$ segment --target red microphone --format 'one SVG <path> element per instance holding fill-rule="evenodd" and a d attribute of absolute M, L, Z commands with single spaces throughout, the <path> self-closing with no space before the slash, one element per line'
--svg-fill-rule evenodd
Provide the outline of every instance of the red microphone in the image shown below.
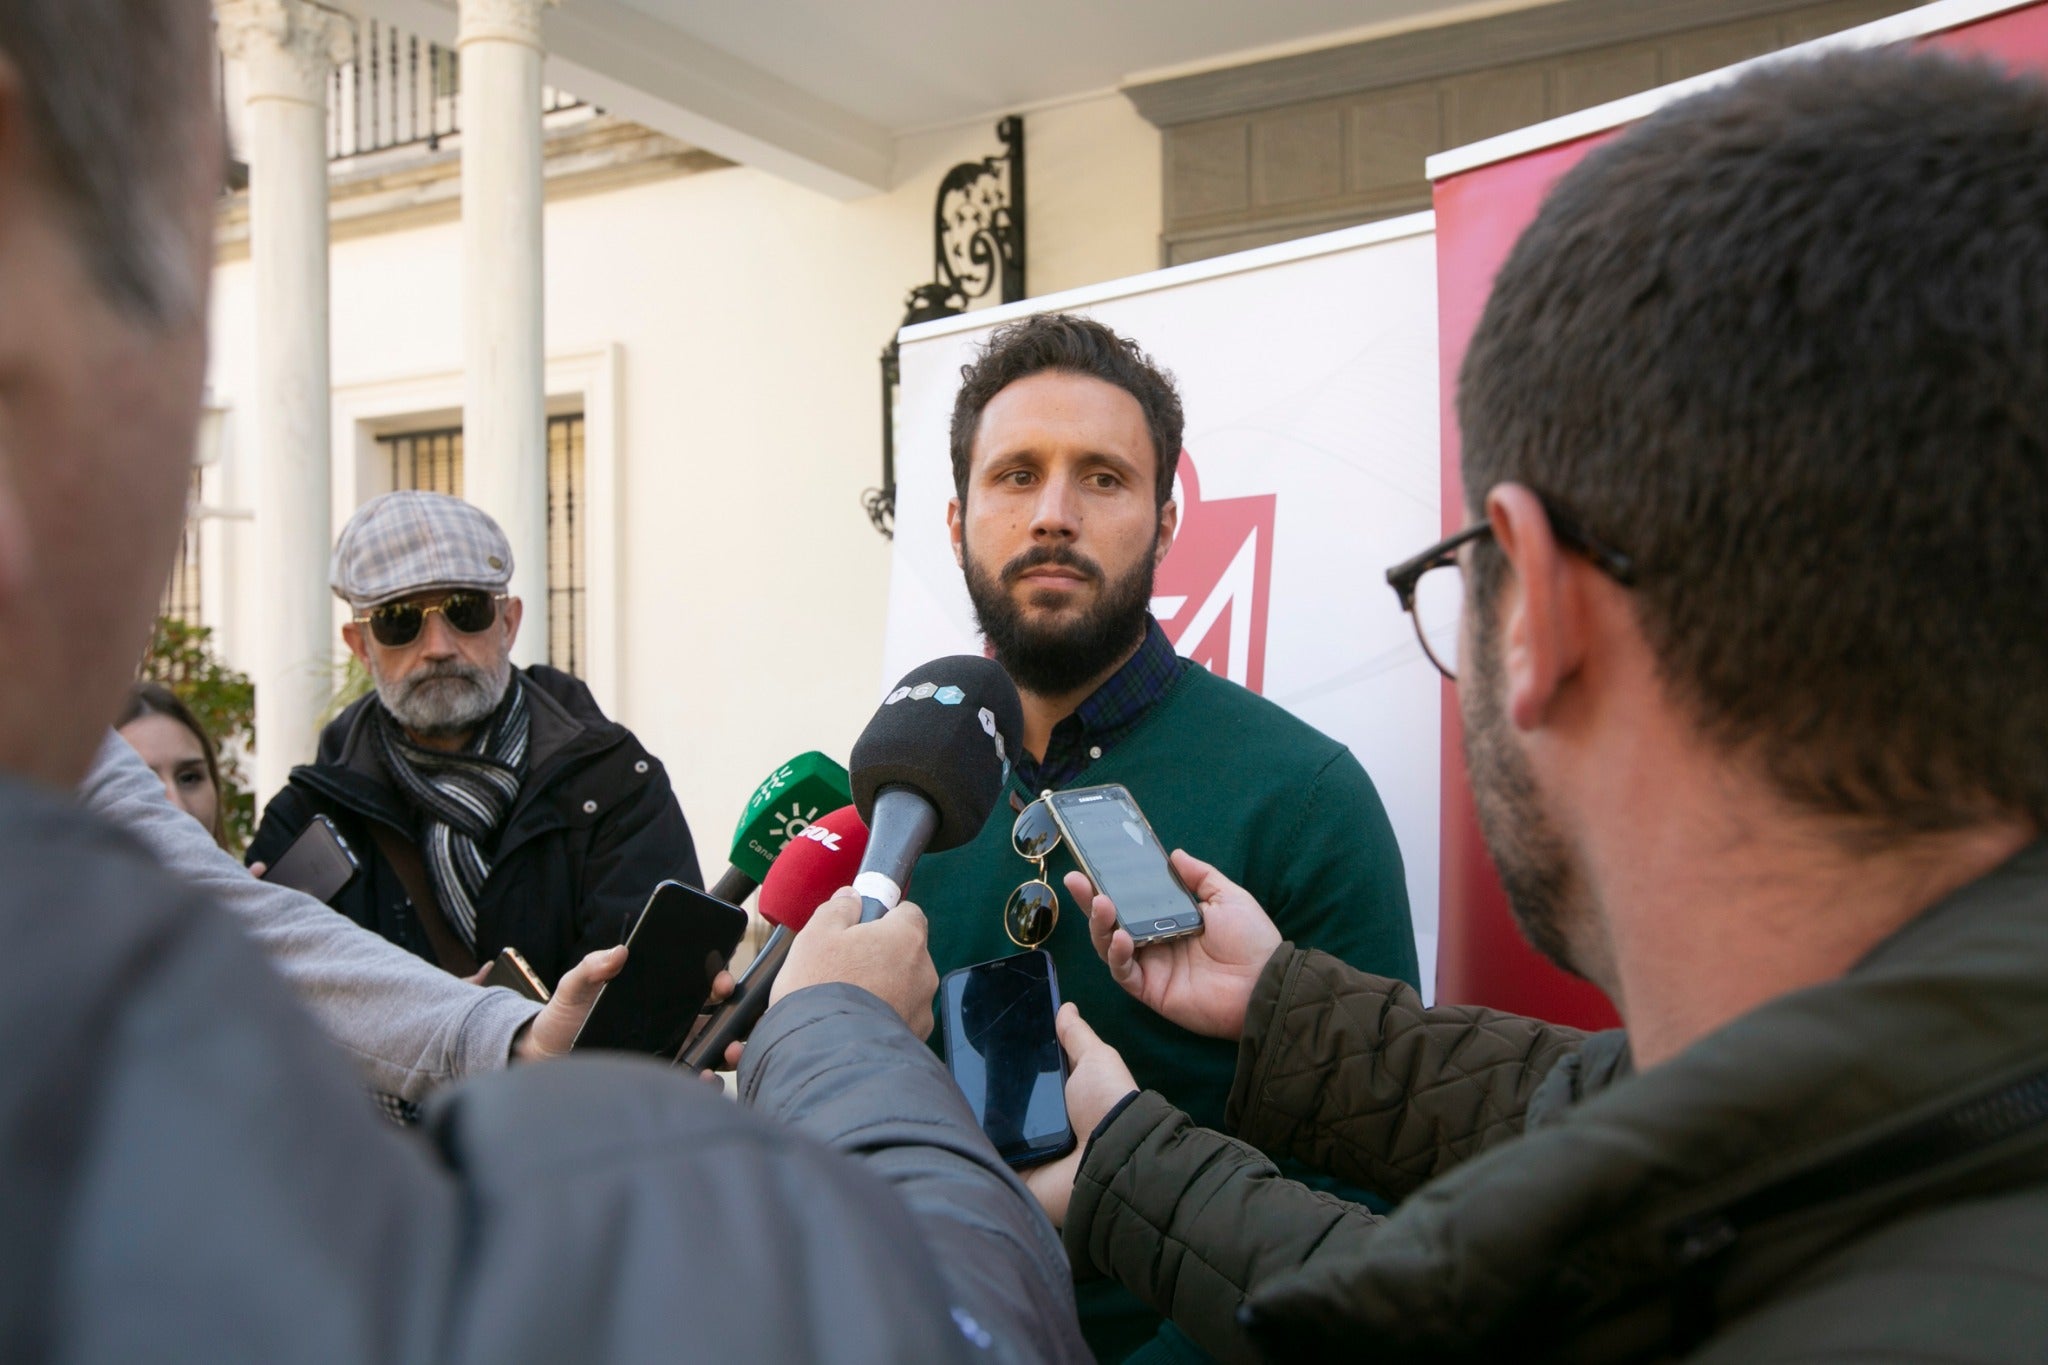
<path fill-rule="evenodd" d="M 760 886 L 759 911 L 775 927 L 739 980 L 733 995 L 710 1014 L 701 1030 L 680 1055 L 677 1064 L 695 1072 L 723 1066 L 728 1044 L 747 1036 L 767 1008 L 771 988 L 796 936 L 823 902 L 853 883 L 868 846 L 868 828 L 851 804 L 820 817 L 789 840 L 775 858 Z"/>

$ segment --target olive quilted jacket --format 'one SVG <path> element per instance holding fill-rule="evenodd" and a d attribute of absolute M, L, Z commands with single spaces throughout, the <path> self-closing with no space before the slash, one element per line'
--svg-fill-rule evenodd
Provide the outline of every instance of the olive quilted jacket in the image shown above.
<path fill-rule="evenodd" d="M 2038 844 L 1916 918 L 1841 979 L 1783 997 L 1731 1023 L 1660 1066 L 1634 1075 L 1621 1033 L 1590 1035 L 1476 1008 L 1426 1008 L 1407 986 L 1287 945 L 1269 962 L 1253 1000 L 1227 1120 L 1241 1141 L 1193 1126 L 1157 1094 L 1141 1093 L 1092 1138 L 1064 1230 L 1077 1273 L 1115 1276 L 1224 1360 L 1351 1358 L 1378 1361 L 2048 1361 L 2048 844 Z M 1265 1155 L 1291 1156 L 1404 1202 L 1387 1218 L 1280 1179 Z"/>

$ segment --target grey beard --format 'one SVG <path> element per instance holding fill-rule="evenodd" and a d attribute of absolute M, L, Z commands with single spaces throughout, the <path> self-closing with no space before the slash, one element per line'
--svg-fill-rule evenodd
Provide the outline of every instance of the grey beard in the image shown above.
<path fill-rule="evenodd" d="M 375 679 L 378 697 L 388 712 L 410 733 L 421 738 L 445 738 L 470 732 L 494 712 L 509 686 L 511 667 L 508 656 L 489 671 L 460 661 L 422 669 L 393 684 L 380 677 Z"/>

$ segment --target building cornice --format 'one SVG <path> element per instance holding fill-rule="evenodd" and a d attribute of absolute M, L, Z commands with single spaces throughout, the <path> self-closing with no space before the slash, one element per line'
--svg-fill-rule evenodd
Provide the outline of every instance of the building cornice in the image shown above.
<path fill-rule="evenodd" d="M 1653 39 L 1699 27 L 1773 16 L 1811 6 L 1812 0 L 1561 0 L 1553 4 L 1184 76 L 1125 86 L 1123 91 L 1144 118 L 1161 128 L 1444 78 L 1561 56 L 1586 49 Z"/>

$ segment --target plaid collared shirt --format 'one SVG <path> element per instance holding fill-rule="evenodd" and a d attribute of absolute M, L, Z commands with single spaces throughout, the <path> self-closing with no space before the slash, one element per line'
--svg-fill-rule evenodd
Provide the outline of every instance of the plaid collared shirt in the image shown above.
<path fill-rule="evenodd" d="M 1191 662 L 1177 655 L 1158 622 L 1148 614 L 1145 637 L 1136 652 L 1071 714 L 1052 729 L 1043 759 L 1034 762 L 1028 753 L 1020 754 L 1014 768 L 1021 783 L 1033 796 L 1044 789 L 1060 789 L 1074 782 L 1087 768 L 1127 735 L 1153 706 L 1163 698 Z"/>

